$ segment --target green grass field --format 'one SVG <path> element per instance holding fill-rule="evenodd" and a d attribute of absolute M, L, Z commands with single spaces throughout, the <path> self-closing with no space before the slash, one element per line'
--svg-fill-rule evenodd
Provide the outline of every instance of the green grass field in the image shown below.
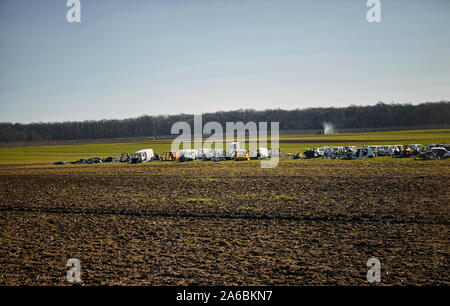
<path fill-rule="evenodd" d="M 160 153 L 170 149 L 172 140 L 168 140 L 162 141 L 160 140 L 150 141 L 114 143 L 92 143 L 86 144 L 64 145 L 25 146 L 11 147 L 6 147 L 0 148 L 0 164 L 31 164 L 52 163 L 58 161 L 74 161 L 80 158 L 118 156 L 123 152 L 133 153 L 138 150 L 146 148 L 152 148 L 155 152 Z M 306 148 L 320 147 L 325 145 L 336 146 L 355 145 L 357 146 L 367 144 L 371 145 L 382 144 L 408 144 L 419 143 L 423 144 L 438 143 L 450 143 L 450 129 L 444 129 L 440 130 L 419 130 L 384 132 L 358 133 L 347 133 L 327 135 L 317 135 L 313 134 L 297 135 L 280 135 L 280 146 L 281 152 L 289 152 L 296 153 L 302 151 Z M 267 144 L 270 148 L 270 139 Z"/>

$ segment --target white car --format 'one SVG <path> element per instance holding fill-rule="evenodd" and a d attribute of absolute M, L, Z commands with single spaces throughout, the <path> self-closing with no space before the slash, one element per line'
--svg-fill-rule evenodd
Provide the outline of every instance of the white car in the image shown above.
<path fill-rule="evenodd" d="M 196 159 L 196 151 L 192 149 L 184 149 L 180 151 L 179 160 L 180 161 L 191 161 Z"/>
<path fill-rule="evenodd" d="M 353 154 L 352 158 L 354 159 L 373 158 L 375 155 L 372 148 L 368 146 L 360 146 Z"/>
<path fill-rule="evenodd" d="M 260 148 L 256 151 L 251 151 L 250 154 L 250 158 L 253 159 L 262 159 L 269 158 L 269 152 L 267 148 Z"/>
<path fill-rule="evenodd" d="M 443 147 L 434 147 L 430 149 L 432 155 L 437 159 L 443 159 L 450 158 L 450 151 Z"/>

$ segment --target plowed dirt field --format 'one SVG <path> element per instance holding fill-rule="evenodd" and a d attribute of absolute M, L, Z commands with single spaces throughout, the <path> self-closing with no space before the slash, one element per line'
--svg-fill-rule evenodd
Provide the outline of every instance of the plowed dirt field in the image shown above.
<path fill-rule="evenodd" d="M 185 163 L 155 162 L 137 165 L 117 164 L 56 166 L 50 165 L 0 165 L 0 285 L 66 285 L 67 260 L 74 257 L 80 259 L 82 283 L 88 285 L 336 285 L 368 285 L 366 261 L 374 256 L 381 261 L 381 285 L 422 285 L 449 284 L 450 161 L 421 161 L 378 158 L 373 160 L 281 160 L 279 166 L 273 169 L 261 169 L 258 161 L 242 162 L 195 162 Z"/>

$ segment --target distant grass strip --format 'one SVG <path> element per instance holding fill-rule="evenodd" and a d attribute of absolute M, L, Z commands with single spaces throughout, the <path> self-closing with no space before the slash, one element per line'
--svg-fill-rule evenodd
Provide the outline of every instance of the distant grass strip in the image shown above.
<path fill-rule="evenodd" d="M 187 199 L 187 202 L 189 203 L 204 204 L 202 203 L 206 204 L 210 204 L 212 200 L 209 198 L 191 198 Z"/>
<path fill-rule="evenodd" d="M 118 157 L 124 152 L 132 153 L 141 149 L 150 148 L 159 154 L 171 149 L 171 141 L 164 142 L 158 141 L 136 141 L 131 142 L 92 143 L 82 144 L 4 147 L 0 148 L 0 164 L 49 164 L 59 161 L 73 161 L 95 157 L 104 158 L 109 156 Z M 349 133 L 326 135 L 305 134 L 291 135 L 280 135 L 280 148 L 281 152 L 289 152 L 293 153 L 302 152 L 307 148 L 315 148 L 325 146 L 346 146 L 351 145 L 360 146 L 366 144 L 372 145 L 391 144 L 409 144 L 420 143 L 425 145 L 435 143 L 450 143 L 450 129 L 441 129 L 439 130 L 416 130 L 385 132 L 355 133 Z M 270 136 L 266 146 L 270 148 Z M 288 141 L 283 144 L 283 140 Z"/>

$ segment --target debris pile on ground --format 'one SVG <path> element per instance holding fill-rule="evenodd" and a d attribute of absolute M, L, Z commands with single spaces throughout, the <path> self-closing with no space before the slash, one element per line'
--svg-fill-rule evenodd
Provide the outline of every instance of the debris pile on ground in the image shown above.
<path fill-rule="evenodd" d="M 355 146 L 326 146 L 308 149 L 302 153 L 280 153 L 279 150 L 272 150 L 265 148 L 260 148 L 253 152 L 240 148 L 238 143 L 232 143 L 227 151 L 220 149 L 185 149 L 177 151 L 166 151 L 161 155 L 154 153 L 152 149 L 148 149 L 140 150 L 132 154 L 126 153 L 122 153 L 121 157 L 109 157 L 103 158 L 93 157 L 72 162 L 64 161 L 55 162 L 54 165 L 81 164 L 114 163 L 114 162 L 127 163 L 142 163 L 152 161 L 177 161 L 182 162 L 200 160 L 204 161 L 237 160 L 264 159 L 276 156 L 281 158 L 304 159 L 318 158 L 333 159 L 359 159 L 372 158 L 380 156 L 390 156 L 394 158 L 405 158 L 412 157 L 416 159 L 432 160 L 450 158 L 450 145 L 446 144 L 430 144 L 425 146 L 421 144 L 395 145 L 364 145 L 359 147 Z"/>
<path fill-rule="evenodd" d="M 335 147 L 325 146 L 317 148 L 311 148 L 304 151 L 303 154 L 299 153 L 293 156 L 293 159 L 307 159 L 314 158 L 337 159 L 357 159 L 372 158 L 380 156 L 390 156 L 393 158 L 403 158 L 414 157 L 414 159 L 422 159 L 429 160 L 450 158 L 450 145 L 446 144 L 429 144 L 425 146 L 421 144 L 408 144 L 406 145 L 366 145 L 358 147 L 354 146 L 337 146 Z"/>
<path fill-rule="evenodd" d="M 117 162 L 125 162 L 120 160 L 122 159 L 120 158 L 109 157 L 105 158 L 92 157 L 88 159 L 81 159 L 73 162 L 65 161 L 61 161 L 53 163 L 56 165 L 78 164 L 91 164 Z"/>
<path fill-rule="evenodd" d="M 134 154 L 124 153 L 121 154 L 121 157 L 108 157 L 104 158 L 92 157 L 88 159 L 81 159 L 73 162 L 63 161 L 53 163 L 56 165 L 79 164 L 87 164 L 108 163 L 112 163 L 116 162 L 125 163 L 139 163 L 146 162 L 154 160 L 161 160 L 161 157 L 156 153 L 154 153 L 152 149 L 146 149 L 135 152 Z"/>

